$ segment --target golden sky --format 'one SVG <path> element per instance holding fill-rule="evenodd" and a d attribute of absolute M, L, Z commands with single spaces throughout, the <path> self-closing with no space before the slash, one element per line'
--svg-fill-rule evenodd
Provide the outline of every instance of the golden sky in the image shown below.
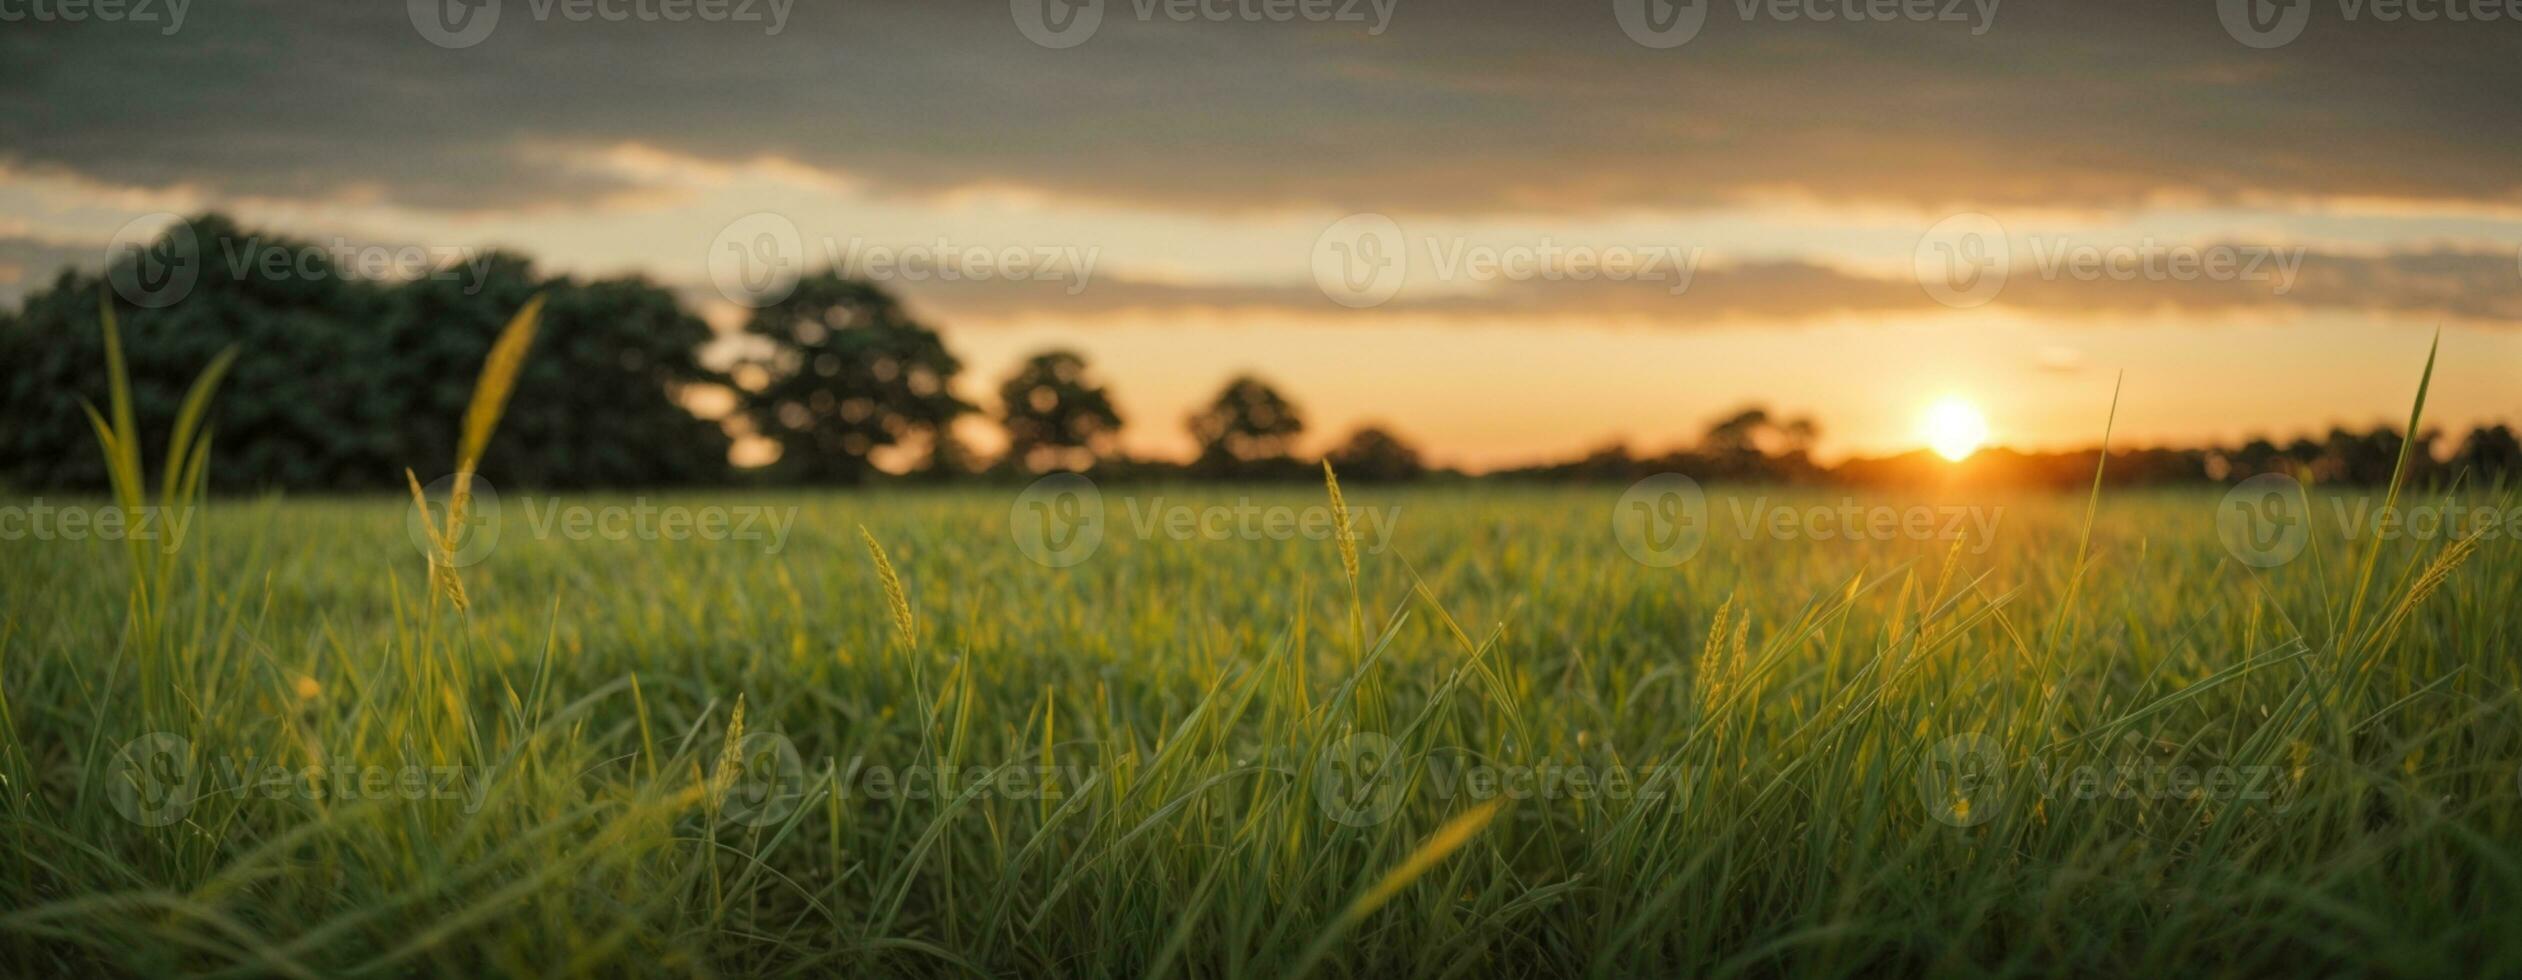
<path fill-rule="evenodd" d="M 962 394 L 983 405 L 1010 366 L 1045 346 L 1080 349 L 1114 390 L 1135 452 L 1183 455 L 1182 420 L 1233 373 L 1260 372 L 1298 401 L 1318 449 L 1365 421 L 1388 423 L 1444 464 L 1481 468 L 1567 455 L 1613 440 L 1661 450 L 1746 401 L 1819 420 L 1824 457 L 1916 449 L 1926 406 L 1956 396 L 1982 407 L 1996 443 L 2053 448 L 2098 440 L 2115 380 L 2125 377 L 2117 431 L 2127 444 L 2277 436 L 2402 418 L 2434 331 L 2445 344 L 2429 415 L 2447 425 L 2522 418 L 2522 106 L 2522 21 L 2383 20 L 2371 9 L 2312 4 L 2294 27 L 2232 27 L 2211 3 L 1921 5 L 1701 2 L 1286 5 L 1043 1 L 1100 19 L 1046 44 L 1028 2 L 757 7 L 751 20 L 660 22 L 625 0 L 622 20 L 576 20 L 530 0 L 494 0 L 496 27 L 473 43 L 441 44 L 419 11 L 244 3 L 191 10 L 186 24 L 42 23 L 0 37 L 0 301 L 11 302 L 65 264 L 93 268 L 127 229 L 209 209 L 302 238 L 460 258 L 491 246 L 524 250 L 551 272 L 644 275 L 676 289 L 713 324 L 732 330 L 753 295 L 728 286 L 732 262 L 788 271 L 835 264 L 896 289 L 967 362 Z"/>

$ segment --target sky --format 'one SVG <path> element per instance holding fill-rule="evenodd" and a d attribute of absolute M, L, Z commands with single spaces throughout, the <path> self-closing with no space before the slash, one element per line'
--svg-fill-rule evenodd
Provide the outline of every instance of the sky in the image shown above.
<path fill-rule="evenodd" d="M 892 288 L 964 358 L 963 396 L 991 408 L 998 379 L 1035 350 L 1075 348 L 1112 387 L 1134 453 L 1187 456 L 1183 419 L 1236 373 L 1259 372 L 1300 404 L 1314 451 L 1373 421 L 1403 433 L 1435 463 L 1477 469 L 1564 457 L 1617 440 L 1646 453 L 1683 444 L 1745 402 L 1816 419 L 1824 459 L 1914 450 L 1928 406 L 1956 397 L 1980 408 L 1996 443 L 2054 449 L 2098 442 L 2117 390 L 2116 444 L 2273 438 L 2403 419 L 2433 336 L 2443 344 L 2428 415 L 2450 427 L 2522 415 L 2522 0 L 2050 0 L 1527 0 L 1022 0 L 820 4 L 802 0 L 462 0 L 337 4 L 202 0 L 0 0 L 0 305 L 186 215 L 217 209 L 253 226 L 350 249 L 453 263 L 492 247 L 523 250 L 553 274 L 650 276 L 728 332 L 799 270 L 834 266 Z"/>

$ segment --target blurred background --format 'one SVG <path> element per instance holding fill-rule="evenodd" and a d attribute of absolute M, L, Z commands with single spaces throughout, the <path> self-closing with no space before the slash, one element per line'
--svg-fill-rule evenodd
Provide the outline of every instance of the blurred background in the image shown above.
<path fill-rule="evenodd" d="M 0 481 L 25 489 L 102 485 L 80 398 L 103 400 L 99 304 L 117 303 L 148 429 L 159 432 L 192 374 L 228 345 L 244 352 L 216 412 L 218 479 L 228 489 L 388 489 L 449 464 L 455 421 L 491 335 L 532 294 L 549 296 L 545 328 L 486 472 L 506 484 L 574 486 L 1000 478 L 1092 467 L 1110 475 L 1272 478 L 1326 456 L 1365 479 L 1444 473 L 1628 479 L 1646 471 L 1796 481 L 2086 481 L 2107 420 L 2126 480 L 2208 480 L 2285 469 L 2332 481 L 2386 478 L 2429 343 L 2441 332 L 2421 465 L 2485 475 L 2513 471 L 2522 394 L 2522 201 L 2514 162 L 2522 21 L 2315 4 L 1665 3 L 1415 5 L 1402 0 L 796 4 L 771 0 L 442 0 L 360 5 L 151 2 L 25 7 L 0 33 Z"/>

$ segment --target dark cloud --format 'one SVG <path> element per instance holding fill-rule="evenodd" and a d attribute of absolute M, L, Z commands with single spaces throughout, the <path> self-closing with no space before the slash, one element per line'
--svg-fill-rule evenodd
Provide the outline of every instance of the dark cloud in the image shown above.
<path fill-rule="evenodd" d="M 1391 301 L 1361 311 L 1341 307 L 1310 283 L 1269 286 L 1204 286 L 1149 282 L 1098 274 L 1072 295 L 1066 282 L 996 281 L 900 283 L 918 307 L 944 319 L 1043 316 L 1097 317 L 1121 313 L 1205 312 L 1231 315 L 1428 316 L 1476 321 L 1554 317 L 1685 327 L 1739 322 L 1788 323 L 1849 314 L 1909 315 L 1947 310 L 1913 279 L 1869 277 L 1810 263 L 1786 261 L 1700 267 L 1678 295 L 1669 281 L 1532 279 L 1478 283 L 1474 291 L 1405 289 Z M 2236 265 L 2226 278 L 2086 277 L 2063 271 L 2047 275 L 2031 260 L 2017 261 L 1992 305 L 2042 314 L 2070 324 L 2102 316 L 2168 315 L 2186 317 L 2327 311 L 2443 317 L 2502 327 L 2522 326 L 2522 274 L 2514 254 L 2439 250 L 2366 256 L 2276 252 L 2261 266 Z"/>
<path fill-rule="evenodd" d="M 1000 1 L 797 6 L 775 37 L 766 23 L 538 22 L 534 0 L 504 0 L 500 27 L 479 46 L 449 51 L 425 42 L 400 3 L 199 2 L 175 37 L 135 24 L 13 25 L 0 38 L 0 157 L 128 184 L 201 186 L 215 194 L 364 197 L 444 210 L 598 200 L 628 189 L 617 177 L 559 169 L 531 147 L 637 142 L 717 161 L 773 154 L 870 179 L 878 191 L 920 193 L 979 183 L 1015 183 L 1083 197 L 1214 211 L 1302 204 L 1417 213 L 1695 206 L 1766 193 L 1948 205 L 2118 206 L 2156 198 L 2370 195 L 2458 202 L 2515 200 L 2522 175 L 2511 166 L 2522 134 L 2522 23 L 2340 22 L 2338 6 L 2318 3 L 2301 39 L 2275 50 L 2248 49 L 2224 32 L 2211 2 L 1999 3 L 1982 36 L 1968 23 L 1743 22 L 1737 0 L 1708 0 L 1708 25 L 1687 46 L 1659 51 L 1630 42 L 1604 3 L 1398 3 L 1388 30 L 1335 24 L 1140 22 L 1136 0 L 1105 0 L 1103 28 L 1083 46 L 1057 51 L 1027 42 Z"/>

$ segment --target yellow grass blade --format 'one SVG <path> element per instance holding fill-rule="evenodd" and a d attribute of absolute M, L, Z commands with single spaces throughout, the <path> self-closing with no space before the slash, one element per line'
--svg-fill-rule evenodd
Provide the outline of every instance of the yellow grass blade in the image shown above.
<path fill-rule="evenodd" d="M 220 353 L 196 379 L 182 401 L 170 439 L 162 480 L 160 503 L 169 506 L 178 505 L 177 488 L 187 470 L 187 458 L 194 449 L 194 438 L 212 395 L 238 355 L 238 348 L 231 346 Z"/>
<path fill-rule="evenodd" d="M 465 487 L 504 411 L 537 328 L 544 297 L 539 294 L 526 303 L 505 327 L 487 357 L 465 416 L 457 460 L 459 491 Z"/>
<path fill-rule="evenodd" d="M 1359 574 L 1359 565 L 1351 517 L 1330 462 L 1326 459 L 1323 464 L 1326 486 L 1335 523 L 1338 545 L 1344 573 L 1354 588 Z"/>
<path fill-rule="evenodd" d="M 1428 838 L 1407 858 L 1349 906 L 1343 917 L 1353 923 L 1371 913 L 1460 847 L 1467 843 L 1488 825 L 1505 799 L 1493 799 L 1451 819 Z"/>
<path fill-rule="evenodd" d="M 863 524 L 859 529 L 863 540 L 876 566 L 895 625 L 904 643 L 916 646 L 915 622 L 902 581 L 881 546 Z"/>

